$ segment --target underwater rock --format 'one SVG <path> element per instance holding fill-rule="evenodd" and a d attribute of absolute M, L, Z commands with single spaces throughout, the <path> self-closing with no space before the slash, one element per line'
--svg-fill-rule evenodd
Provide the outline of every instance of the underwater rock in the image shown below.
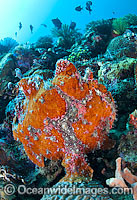
<path fill-rule="evenodd" d="M 107 58 L 114 59 L 123 57 L 123 56 L 135 58 L 137 57 L 137 49 L 136 38 L 133 38 L 133 40 L 131 40 L 126 37 L 125 38 L 123 34 L 122 36 L 118 36 L 111 40 L 108 46 L 105 54 L 103 55 Z"/>
<path fill-rule="evenodd" d="M 14 71 L 16 67 L 15 60 L 12 54 L 10 53 L 5 56 L 3 58 L 0 62 L 0 96 L 2 96 L 4 94 L 6 86 L 7 86 L 8 82 L 14 82 L 15 76 Z"/>
<path fill-rule="evenodd" d="M 92 21 L 86 25 L 86 33 L 87 31 L 86 35 L 90 36 L 90 33 L 94 31 L 97 33 L 95 34 L 107 35 L 109 37 L 111 36 L 112 30 L 112 25 L 113 19 L 109 19 L 105 20 L 104 19 L 100 20 Z"/>
<path fill-rule="evenodd" d="M 104 84 L 107 88 L 113 95 L 113 96 L 117 103 L 118 107 L 118 119 L 120 116 L 123 117 L 121 125 L 125 130 L 126 121 L 128 117 L 129 113 L 131 113 L 137 106 L 137 100 L 136 102 L 137 96 L 136 83 L 135 70 L 137 66 L 137 59 L 127 57 L 120 60 L 111 62 L 106 62 L 101 66 L 99 72 L 98 70 L 98 74 L 99 82 Z M 121 114 L 122 112 L 122 116 Z"/>
<path fill-rule="evenodd" d="M 39 168 L 39 174 L 45 178 L 47 179 L 48 183 L 50 183 L 54 181 L 55 181 L 55 180 L 59 175 L 60 173 L 61 175 L 62 169 L 61 163 L 60 161 L 46 160 L 45 163 L 45 167 L 43 168 Z"/>
<path fill-rule="evenodd" d="M 53 41 L 52 37 L 48 36 L 43 36 L 45 37 L 40 37 L 34 45 L 35 48 L 42 48 L 46 50 L 48 50 L 48 48 L 52 48 L 53 46 Z"/>
<path fill-rule="evenodd" d="M 0 115 L 3 116 L 0 120 L 0 122 L 1 124 L 4 117 L 4 114 L 4 110 L 6 106 L 11 99 L 15 97 L 11 90 L 10 92 L 8 86 L 9 83 L 13 84 L 20 80 L 19 79 L 17 76 L 16 78 L 15 69 L 19 68 L 18 69 L 23 73 L 27 71 L 30 67 L 33 61 L 31 51 L 29 47 L 19 46 L 17 46 L 12 52 L 7 54 L 1 59 L 0 64 Z"/>
<path fill-rule="evenodd" d="M 86 60 L 88 60 L 97 56 L 99 55 L 97 54 L 104 54 L 109 43 L 112 38 L 112 19 L 107 19 L 109 20 L 105 20 L 91 21 L 88 25 L 87 23 L 86 31 L 83 37 L 79 41 L 74 44 L 70 50 L 71 53 L 70 54 L 68 58 L 69 61 L 74 62 Z"/>
<path fill-rule="evenodd" d="M 53 77 L 53 71 L 49 69 L 42 69 L 42 67 L 43 66 L 39 65 L 35 67 L 34 67 L 26 72 L 25 74 L 24 72 L 24 77 L 26 77 L 35 76 L 36 74 L 42 76 L 44 80 L 46 80 Z"/>
<path fill-rule="evenodd" d="M 33 64 L 33 56 L 34 56 L 32 52 L 30 47 L 26 45 L 25 47 L 25 45 L 23 46 L 24 45 L 15 47 L 15 49 L 13 51 L 13 56 L 15 57 L 17 65 L 17 69 L 18 68 L 20 69 L 22 73 L 24 73 L 30 69 L 32 64 Z"/>
<path fill-rule="evenodd" d="M 39 67 L 41 67 L 41 69 L 46 69 L 55 70 L 55 65 L 58 59 L 62 58 L 63 57 L 68 55 L 69 54 L 68 52 L 63 50 L 62 48 L 55 47 L 53 48 L 49 48 L 48 50 L 42 49 L 44 48 L 39 49 L 35 49 L 35 52 L 39 51 L 40 55 L 36 56 L 35 55 L 35 59 L 33 59 L 33 63 L 32 68 Z"/>
<path fill-rule="evenodd" d="M 86 38 L 86 36 L 81 40 L 80 44 L 78 43 L 74 44 L 70 50 L 71 53 L 70 54 L 68 57 L 68 60 L 72 62 L 88 60 L 97 56 L 99 55 L 97 54 L 101 54 L 105 53 L 106 49 L 106 44 L 102 37 L 99 35 L 97 35 L 93 33 L 91 37 L 90 38 Z"/>
<path fill-rule="evenodd" d="M 45 167 L 43 168 L 39 168 L 34 165 L 28 158 L 24 150 L 23 145 L 19 142 L 14 141 L 16 140 L 9 140 L 9 129 L 4 128 L 3 124 L 0 127 L 0 137 L 1 135 L 0 142 L 0 186 L 3 187 L 7 184 L 10 183 L 10 184 L 14 184 L 15 188 L 17 189 L 19 185 L 24 185 L 26 188 L 31 187 L 40 187 L 47 186 L 55 180 L 60 173 L 61 173 L 62 169 L 61 165 L 59 161 L 45 161 Z M 15 194 L 9 198 L 5 198 L 6 199 L 10 199 L 12 197 L 16 198 L 15 199 L 20 197 L 21 199 L 25 199 L 24 195 L 20 195 L 16 193 Z M 29 195 L 25 198 L 29 199 L 35 199 L 33 196 Z M 3 196 L 2 189 L 0 192 L 0 197 L 2 197 Z"/>
<path fill-rule="evenodd" d="M 0 122 L 1 124 L 4 117 L 4 114 L 5 110 L 4 110 L 9 101 L 9 98 L 6 91 L 8 86 L 9 81 L 10 82 L 14 82 L 13 83 L 16 81 L 17 83 L 17 79 L 15 77 L 14 71 L 16 67 L 15 60 L 12 54 L 11 55 L 10 53 L 3 57 L 3 58 L 0 62 L 0 113 L 1 119 L 0 117 Z"/>
<path fill-rule="evenodd" d="M 28 156 L 34 163 L 41 167 L 44 167 L 44 157 L 54 160 L 63 160 L 62 163 L 66 170 L 66 175 L 63 180 L 76 181 L 80 179 L 87 180 L 92 177 L 93 171 L 86 161 L 85 159 L 86 153 L 98 148 L 104 149 L 113 148 L 113 142 L 108 138 L 107 134 L 112 125 L 116 115 L 114 102 L 110 93 L 106 90 L 105 86 L 98 84 L 98 81 L 93 79 L 92 72 L 88 69 L 87 69 L 84 77 L 82 78 L 73 64 L 66 60 L 58 60 L 56 68 L 55 76 L 52 80 L 45 82 L 42 77 L 24 78 L 18 84 L 19 88 L 18 97 L 17 95 L 18 103 L 16 106 L 16 114 L 12 125 L 14 138 L 21 141 Z"/>
<path fill-rule="evenodd" d="M 133 170 L 135 166 L 136 172 L 137 170 L 137 110 L 135 110 L 135 111 L 131 113 L 128 120 L 127 127 L 128 132 L 127 134 L 122 136 L 120 140 L 120 143 L 118 148 L 118 152 L 120 156 L 121 156 L 124 161 L 130 163 L 132 167 Z"/>
<path fill-rule="evenodd" d="M 12 133 L 10 129 L 4 127 L 4 124 L 3 124 L 1 125 L 0 126 L 0 152 L 1 156 L 0 161 L 0 165 L 2 165 L 8 168 L 15 173 L 19 175 L 22 173 L 22 176 L 24 173 L 24 176 L 31 171 L 34 170 L 34 164 L 29 160 L 24 151 L 22 144 L 17 142 L 14 140 L 13 139 Z M 28 172 L 24 171 L 24 166 L 26 168 L 27 166 L 28 170 Z"/>

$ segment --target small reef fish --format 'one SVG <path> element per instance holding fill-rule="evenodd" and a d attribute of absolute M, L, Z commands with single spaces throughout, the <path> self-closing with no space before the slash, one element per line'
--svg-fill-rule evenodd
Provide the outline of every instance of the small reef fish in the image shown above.
<path fill-rule="evenodd" d="M 87 1 L 86 4 L 86 10 L 90 11 L 89 12 L 90 15 L 92 10 L 91 8 L 92 2 L 91 1 Z"/>
<path fill-rule="evenodd" d="M 90 11 L 89 12 L 90 15 L 92 10 L 90 6 L 86 6 L 86 10 Z"/>
<path fill-rule="evenodd" d="M 18 68 L 15 69 L 16 74 L 15 77 L 18 77 L 20 79 L 24 78 L 23 77 L 21 70 Z"/>
<path fill-rule="evenodd" d="M 40 24 L 43 26 L 46 28 L 47 28 L 47 25 L 45 24 Z"/>
<path fill-rule="evenodd" d="M 30 27 L 31 33 L 33 33 L 33 28 L 34 28 L 31 24 Z"/>
<path fill-rule="evenodd" d="M 61 28 L 62 24 L 62 23 L 57 17 L 56 19 L 52 19 L 52 23 L 55 24 L 53 25 L 59 29 Z"/>
<path fill-rule="evenodd" d="M 15 37 L 17 37 L 17 32 L 15 32 Z"/>
<path fill-rule="evenodd" d="M 82 5 L 75 7 L 75 10 L 80 12 L 83 8 L 80 6 Z"/>
<path fill-rule="evenodd" d="M 69 28 L 73 30 L 75 29 L 76 25 L 76 23 L 75 22 L 71 22 Z"/>
<path fill-rule="evenodd" d="M 23 23 L 19 22 L 19 30 L 23 29 L 22 28 L 22 24 Z"/>
<path fill-rule="evenodd" d="M 90 5 L 91 6 L 92 5 L 92 1 L 88 1 L 87 0 L 86 5 Z"/>

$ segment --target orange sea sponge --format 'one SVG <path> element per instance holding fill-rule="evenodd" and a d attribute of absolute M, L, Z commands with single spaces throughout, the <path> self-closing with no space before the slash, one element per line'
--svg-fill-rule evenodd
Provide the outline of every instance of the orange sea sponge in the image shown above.
<path fill-rule="evenodd" d="M 66 170 L 66 177 L 62 180 L 67 180 L 71 177 L 73 181 L 83 177 L 82 179 L 92 177 L 93 171 L 87 163 L 85 159 L 85 154 L 90 151 L 99 148 L 109 148 L 112 143 L 108 137 L 107 134 L 112 125 L 116 115 L 114 102 L 110 93 L 106 90 L 105 86 L 98 84 L 98 81 L 93 79 L 93 75 L 89 68 L 87 69 L 84 77 L 81 77 L 74 65 L 66 60 L 58 60 L 54 79 L 46 83 L 41 77 L 25 78 L 18 83 L 19 87 L 19 93 L 17 97 L 19 104 L 16 109 L 16 115 L 13 124 L 13 134 L 15 139 L 19 139 L 23 144 L 26 152 L 30 159 L 36 164 L 41 167 L 44 167 L 44 157 L 55 160 L 62 159 L 62 164 Z"/>

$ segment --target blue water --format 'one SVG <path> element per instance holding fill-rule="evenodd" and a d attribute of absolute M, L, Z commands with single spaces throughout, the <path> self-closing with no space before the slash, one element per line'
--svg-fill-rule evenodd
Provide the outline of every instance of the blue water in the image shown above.
<path fill-rule="evenodd" d="M 50 35 L 50 31 L 54 26 L 51 20 L 57 17 L 60 19 L 63 24 L 70 24 L 71 21 L 75 21 L 77 23 L 77 27 L 83 32 L 86 24 L 93 20 L 101 19 L 105 19 L 117 17 L 122 17 L 127 14 L 131 13 L 137 15 L 137 1 L 135 0 L 93 0 L 92 11 L 90 16 L 89 12 L 85 8 L 86 0 L 0 0 L 0 39 L 3 39 L 5 37 L 11 37 L 16 40 L 20 43 L 31 42 L 36 42 L 39 37 L 47 35 Z M 84 9 L 80 12 L 75 11 L 75 7 L 81 5 Z M 32 24 L 34 28 L 33 34 L 31 34 L 29 26 Z M 19 22 L 23 23 L 22 24 L 22 28 L 19 32 Z M 44 23 L 48 26 L 46 28 L 40 25 Z M 15 37 L 15 32 L 17 32 L 17 37 Z"/>

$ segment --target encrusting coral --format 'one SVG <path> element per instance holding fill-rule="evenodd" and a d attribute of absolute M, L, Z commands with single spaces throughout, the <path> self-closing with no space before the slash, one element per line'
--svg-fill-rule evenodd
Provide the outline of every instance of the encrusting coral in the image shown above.
<path fill-rule="evenodd" d="M 111 95 L 107 90 L 104 85 L 98 83 L 98 81 L 93 79 L 93 75 L 89 68 L 87 69 L 84 77 L 81 77 L 74 65 L 66 60 L 59 60 L 56 65 L 55 77 L 53 79 L 46 82 L 40 76 L 24 78 L 18 82 L 18 96 L 16 97 L 18 101 L 16 108 L 16 115 L 13 122 L 13 133 L 15 140 L 19 139 L 23 144 L 28 157 L 36 164 L 41 167 L 44 167 L 44 157 L 53 160 L 62 160 L 62 164 L 66 170 L 66 176 L 61 180 L 73 182 L 80 180 L 86 181 L 91 179 L 93 175 L 93 171 L 86 161 L 86 153 L 98 148 L 105 149 L 111 148 L 113 143 L 111 139 L 108 138 L 107 134 L 113 123 L 116 114 L 114 101 Z"/>

